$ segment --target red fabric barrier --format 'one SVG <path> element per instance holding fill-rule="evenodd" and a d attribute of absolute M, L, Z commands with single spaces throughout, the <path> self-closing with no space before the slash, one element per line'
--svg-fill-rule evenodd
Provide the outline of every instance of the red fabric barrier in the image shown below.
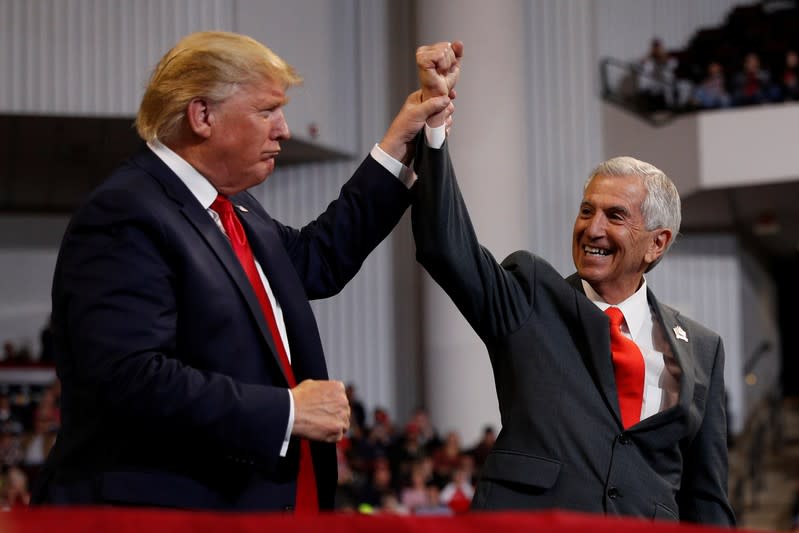
<path fill-rule="evenodd" d="M 268 531 L 283 533 L 304 532 L 327 533 L 485 533 L 545 532 L 568 533 L 628 533 L 645 531 L 649 533 L 701 533 L 724 532 L 730 530 L 692 525 L 560 512 L 516 513 L 475 513 L 454 517 L 405 517 L 384 515 L 326 514 L 314 517 L 271 514 L 237 514 L 120 508 L 67 509 L 39 508 L 15 510 L 0 514 L 0 532 L 5 533 L 125 533 L 129 532 L 164 533 L 263 533 Z"/>

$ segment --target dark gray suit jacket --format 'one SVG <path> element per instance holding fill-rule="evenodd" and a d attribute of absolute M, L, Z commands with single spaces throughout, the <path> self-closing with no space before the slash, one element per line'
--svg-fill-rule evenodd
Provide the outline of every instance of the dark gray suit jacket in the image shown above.
<path fill-rule="evenodd" d="M 650 291 L 647 296 L 682 371 L 678 405 L 643 420 L 625 432 L 621 423 L 611 359 L 608 320 L 604 313 L 586 297 L 576 274 L 565 280 L 546 261 L 527 252 L 515 252 L 500 265 L 477 240 L 456 181 L 446 145 L 439 151 L 418 143 L 416 169 L 419 179 L 414 189 L 413 230 L 417 246 L 417 259 L 446 291 L 486 345 L 492 363 L 503 427 L 482 471 L 472 506 L 477 509 L 558 509 L 718 524 L 734 524 L 734 516 L 727 497 L 727 462 L 723 348 L 720 336 L 658 302 Z M 675 338 L 677 326 L 685 331 L 688 342 Z"/>

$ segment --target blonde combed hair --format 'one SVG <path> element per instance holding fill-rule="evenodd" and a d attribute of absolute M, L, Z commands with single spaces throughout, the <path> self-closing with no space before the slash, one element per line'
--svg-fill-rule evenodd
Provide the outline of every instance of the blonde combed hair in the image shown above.
<path fill-rule="evenodd" d="M 289 87 L 301 83 L 302 79 L 290 65 L 264 45 L 246 35 L 217 31 L 191 33 L 179 41 L 159 62 L 152 73 L 143 97 L 135 122 L 140 137 L 146 141 L 160 140 L 167 141 L 175 135 L 185 117 L 187 105 L 195 97 L 205 98 L 215 103 L 222 102 L 234 92 L 237 86 L 269 79 Z"/>

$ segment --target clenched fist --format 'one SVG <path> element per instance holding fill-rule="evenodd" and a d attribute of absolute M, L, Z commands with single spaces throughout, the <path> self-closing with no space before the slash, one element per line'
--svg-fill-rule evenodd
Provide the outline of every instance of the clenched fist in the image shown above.
<path fill-rule="evenodd" d="M 417 66 L 422 96 L 422 101 L 439 96 L 447 96 L 451 99 L 455 99 L 456 93 L 454 88 L 459 78 L 464 47 L 462 42 L 456 41 L 452 43 L 444 42 L 422 46 L 417 49 L 416 56 Z M 434 127 L 439 126 L 445 122 L 446 117 L 443 113 L 428 118 L 428 124 Z"/>
<path fill-rule="evenodd" d="M 327 381 L 305 380 L 290 390 L 294 400 L 294 424 L 291 434 L 317 441 L 335 442 L 341 439 L 345 435 L 350 423 L 350 408 L 343 383 L 339 381 Z"/>
<path fill-rule="evenodd" d="M 462 42 L 456 41 L 452 43 L 444 42 L 422 46 L 417 49 L 416 58 L 423 100 L 431 97 L 447 95 L 454 100 L 455 96 L 453 91 L 459 77 L 464 47 Z"/>

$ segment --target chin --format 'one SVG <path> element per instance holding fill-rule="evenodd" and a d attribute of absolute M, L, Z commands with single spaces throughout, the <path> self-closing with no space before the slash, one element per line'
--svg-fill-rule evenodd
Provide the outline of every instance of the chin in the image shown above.
<path fill-rule="evenodd" d="M 580 277 L 586 281 L 591 282 L 598 281 L 604 279 L 604 269 L 593 267 L 581 266 L 577 266 L 577 272 Z"/>

